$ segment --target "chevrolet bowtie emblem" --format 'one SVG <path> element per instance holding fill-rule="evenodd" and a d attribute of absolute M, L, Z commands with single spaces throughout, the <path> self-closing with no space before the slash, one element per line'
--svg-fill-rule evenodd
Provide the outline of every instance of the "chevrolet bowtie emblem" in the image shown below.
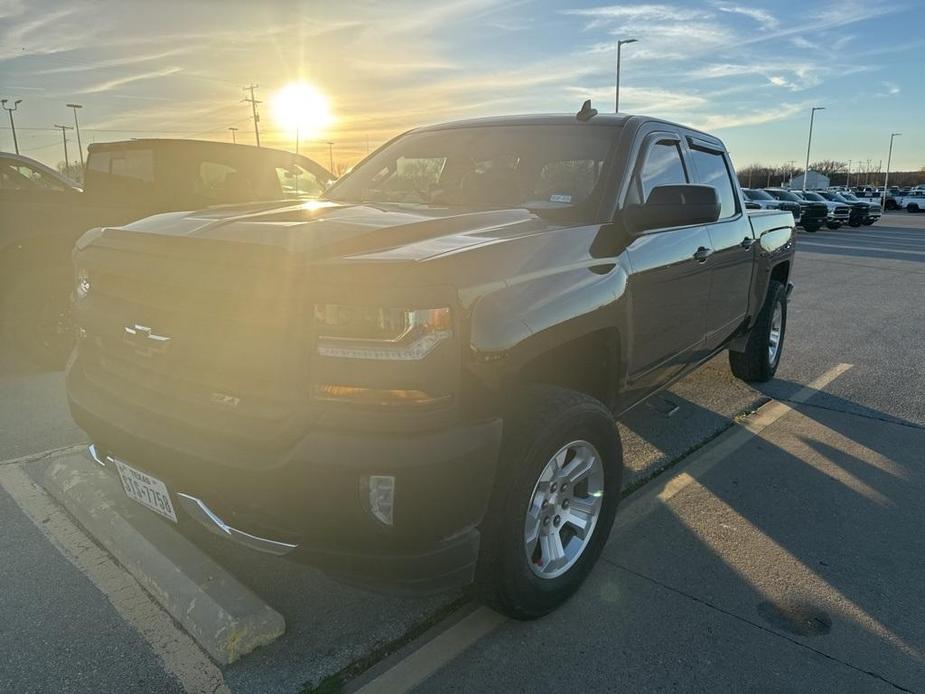
<path fill-rule="evenodd" d="M 150 327 L 135 323 L 134 325 L 124 326 L 123 339 L 134 348 L 135 353 L 141 356 L 149 357 L 156 353 L 163 353 L 167 348 L 171 340 L 169 336 L 155 334 Z"/>

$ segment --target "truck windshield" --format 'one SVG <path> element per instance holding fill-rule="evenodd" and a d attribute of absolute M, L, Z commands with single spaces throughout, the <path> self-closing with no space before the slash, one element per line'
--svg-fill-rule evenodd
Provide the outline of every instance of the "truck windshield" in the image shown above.
<path fill-rule="evenodd" d="M 825 198 L 824 198 L 818 194 L 813 192 L 808 191 L 802 194 L 806 200 L 821 202 L 825 202 Z"/>
<path fill-rule="evenodd" d="M 460 127 L 414 132 L 401 137 L 374 154 L 333 186 L 327 196 L 330 200 L 359 203 L 394 203 L 442 207 L 495 208 L 523 207 L 538 211 L 576 208 L 590 202 L 596 195 L 600 178 L 618 131 L 617 127 L 576 125 L 529 125 Z"/>
<path fill-rule="evenodd" d="M 764 191 L 759 189 L 744 189 L 743 191 L 745 196 L 750 200 L 772 200 L 774 199 L 771 195 Z"/>

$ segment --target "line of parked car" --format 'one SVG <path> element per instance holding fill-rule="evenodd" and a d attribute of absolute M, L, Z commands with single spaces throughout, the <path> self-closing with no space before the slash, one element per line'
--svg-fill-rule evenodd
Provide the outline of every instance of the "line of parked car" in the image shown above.
<path fill-rule="evenodd" d="M 884 199 L 884 206 L 886 210 L 899 210 L 904 209 L 911 213 L 925 211 L 925 183 L 912 187 L 891 186 L 884 192 L 883 188 L 872 186 L 865 186 L 852 189 L 860 198 L 865 199 L 872 198 L 877 200 Z M 845 190 L 840 188 L 835 190 Z"/>
<path fill-rule="evenodd" d="M 795 222 L 807 232 L 816 232 L 824 226 L 831 230 L 835 230 L 846 224 L 852 227 L 874 224 L 881 217 L 882 211 L 879 203 L 871 200 L 863 200 L 850 191 L 808 191 L 790 190 L 783 188 L 743 188 L 745 209 L 777 209 L 789 211 L 793 214 Z"/>

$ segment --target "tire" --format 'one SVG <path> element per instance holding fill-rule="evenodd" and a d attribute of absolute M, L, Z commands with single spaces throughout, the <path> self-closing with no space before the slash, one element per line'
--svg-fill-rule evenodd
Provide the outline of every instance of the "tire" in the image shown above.
<path fill-rule="evenodd" d="M 835 230 L 839 229 L 842 225 L 838 222 L 826 222 L 826 227 L 831 230 Z"/>
<path fill-rule="evenodd" d="M 785 285 L 772 279 L 769 286 L 765 302 L 755 324 L 750 331 L 744 352 L 729 351 L 729 362 L 733 375 L 746 382 L 765 382 L 773 378 L 779 365 L 786 331 L 787 307 Z M 776 347 L 772 356 L 771 344 L 772 320 L 778 327 Z"/>
<path fill-rule="evenodd" d="M 481 531 L 481 544 L 476 576 L 476 589 L 481 601 L 515 619 L 536 619 L 564 603 L 582 584 L 599 557 L 609 535 L 620 497 L 623 471 L 622 446 L 613 416 L 602 402 L 578 392 L 552 386 L 530 386 L 513 404 L 511 416 L 505 418 L 505 431 L 495 488 Z M 567 491 L 556 485 L 549 470 L 568 470 L 573 461 L 596 455 L 601 466 L 589 465 L 590 474 Z M 580 503 L 593 508 L 598 497 L 597 516 L 584 540 L 566 515 L 574 513 Z M 551 535 L 560 538 L 558 545 L 566 557 L 559 563 L 547 562 L 546 547 L 557 546 Z M 527 534 L 532 526 L 536 533 L 531 557 Z M 549 506 L 540 506 L 540 499 L 548 499 Z"/>
<path fill-rule="evenodd" d="M 863 224 L 866 226 L 869 226 L 874 224 L 876 220 L 875 220 L 869 219 L 871 220 L 864 220 Z"/>
<path fill-rule="evenodd" d="M 907 207 L 907 211 L 911 213 L 915 213 L 919 212 L 919 208 L 918 204 L 909 204 Z"/>
<path fill-rule="evenodd" d="M 850 222 L 849 225 L 853 228 L 857 228 L 861 226 L 862 226 L 863 222 L 857 221 L 855 222 Z"/>
<path fill-rule="evenodd" d="M 0 299 L 0 318 L 4 341 L 18 353 L 27 358 L 36 365 L 45 369 L 56 370 L 63 368 L 74 344 L 74 331 L 72 322 L 71 299 L 72 276 L 69 268 L 44 268 L 33 272 L 27 277 L 15 278 L 8 287 L 2 289 L 3 295 Z"/>
<path fill-rule="evenodd" d="M 812 223 L 808 223 L 803 225 L 803 227 L 806 232 L 813 233 L 817 232 L 821 228 L 821 224 Z"/>

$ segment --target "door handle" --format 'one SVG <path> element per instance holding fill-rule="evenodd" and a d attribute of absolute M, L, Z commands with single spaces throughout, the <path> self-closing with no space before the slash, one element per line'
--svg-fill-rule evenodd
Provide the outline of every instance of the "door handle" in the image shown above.
<path fill-rule="evenodd" d="M 713 249 L 701 246 L 697 250 L 693 255 L 694 259 L 701 263 L 705 262 L 713 253 Z"/>
<path fill-rule="evenodd" d="M 738 244 L 744 249 L 749 249 L 753 244 L 755 239 L 750 237 L 744 237 L 742 241 Z"/>

